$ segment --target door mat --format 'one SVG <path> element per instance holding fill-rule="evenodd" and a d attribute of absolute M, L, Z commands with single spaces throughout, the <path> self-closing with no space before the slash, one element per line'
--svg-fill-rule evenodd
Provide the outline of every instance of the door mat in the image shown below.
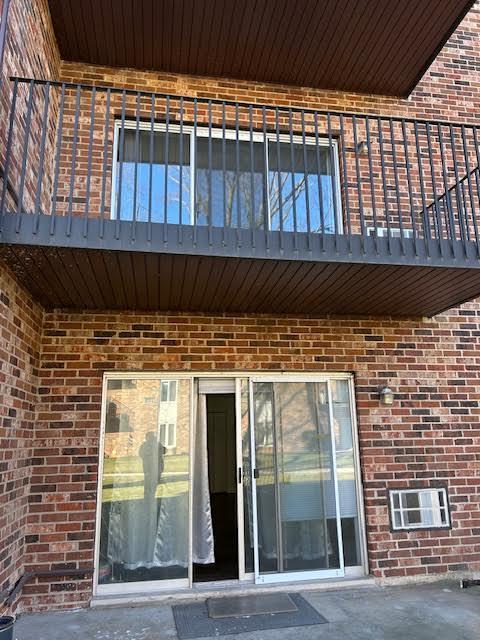
<path fill-rule="evenodd" d="M 297 607 L 289 595 L 285 593 L 273 593 L 271 594 L 266 594 L 239 596 L 223 597 L 211 598 L 207 599 L 207 607 L 210 618 L 229 618 L 233 617 L 294 612 L 297 611 Z"/>
<path fill-rule="evenodd" d="M 207 603 L 197 603 L 186 605 L 176 605 L 172 607 L 179 640 L 235 634 L 262 630 L 315 625 L 327 623 L 326 619 L 300 595 L 291 593 L 289 597 L 296 607 L 296 611 L 223 618 L 210 618 Z"/>

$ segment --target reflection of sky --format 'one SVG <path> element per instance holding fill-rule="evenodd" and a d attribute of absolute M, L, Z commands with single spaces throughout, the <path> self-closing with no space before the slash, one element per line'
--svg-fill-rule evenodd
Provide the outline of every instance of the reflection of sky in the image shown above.
<path fill-rule="evenodd" d="M 268 190 L 271 225 L 272 230 L 293 231 L 296 227 L 298 231 L 307 231 L 309 225 L 312 232 L 321 232 L 323 226 L 326 233 L 332 233 L 334 229 L 333 192 L 331 175 L 300 172 L 269 170 L 267 188 L 264 172 L 236 171 L 198 168 L 196 178 L 196 216 L 198 225 L 207 225 L 211 214 L 213 226 L 252 228 L 264 228 L 266 196 Z M 169 164 L 165 197 L 165 165 L 153 163 L 151 171 L 149 163 L 123 162 L 120 219 L 128 220 L 164 222 L 166 213 L 168 224 L 192 224 L 191 210 L 190 167 Z M 180 172 L 182 172 L 182 187 L 180 195 Z M 117 170 L 117 194 L 119 181 L 119 170 Z M 117 207 L 114 212 L 114 218 L 118 213 Z"/>
<path fill-rule="evenodd" d="M 136 163 L 137 172 L 135 180 L 135 162 L 123 162 L 122 181 L 120 208 L 120 218 L 124 220 L 130 220 L 134 218 L 139 221 L 165 222 L 165 205 L 167 210 L 167 222 L 174 224 L 190 224 L 191 220 L 190 207 L 190 168 L 182 166 L 182 198 L 180 207 L 180 166 L 168 166 L 167 197 L 165 202 L 165 165 L 153 164 L 151 172 L 149 163 Z M 114 217 L 118 216 L 118 199 L 117 199 Z M 119 182 L 119 173 L 117 169 L 117 194 Z"/>

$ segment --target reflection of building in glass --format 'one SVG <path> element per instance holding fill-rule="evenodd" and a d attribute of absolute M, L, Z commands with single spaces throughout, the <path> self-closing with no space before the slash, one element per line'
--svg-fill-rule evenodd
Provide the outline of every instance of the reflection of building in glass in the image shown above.
<path fill-rule="evenodd" d="M 176 435 L 177 407 L 176 396 L 177 384 L 177 380 L 161 381 L 161 391 L 159 407 L 158 422 L 158 437 L 161 444 L 167 449 L 173 449 L 176 445 Z"/>
<path fill-rule="evenodd" d="M 187 452 L 189 444 L 189 418 L 190 412 L 189 395 L 186 391 L 190 383 L 186 381 L 150 379 L 142 380 L 114 380 L 109 382 L 106 413 L 105 457 L 121 457 L 136 456 L 140 446 L 144 442 L 147 432 L 153 431 L 157 434 L 157 438 L 167 450 L 167 454 Z"/>

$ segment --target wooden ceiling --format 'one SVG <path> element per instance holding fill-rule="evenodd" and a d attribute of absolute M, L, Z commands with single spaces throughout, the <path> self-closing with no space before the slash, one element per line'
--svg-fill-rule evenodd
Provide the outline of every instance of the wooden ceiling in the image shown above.
<path fill-rule="evenodd" d="M 436 2 L 429 0 L 48 0 L 62 59 L 94 64 L 248 80 L 327 89 L 402 96 L 410 93 L 458 24 L 474 3 L 470 0 L 443 0 Z"/>
<path fill-rule="evenodd" d="M 11 245 L 1 245 L 0 258 L 6 263 L 20 281 L 45 308 L 152 310 L 258 313 L 331 314 L 381 316 L 431 316 L 480 295 L 480 269 L 376 264 L 359 264 L 257 259 L 97 250 Z"/>

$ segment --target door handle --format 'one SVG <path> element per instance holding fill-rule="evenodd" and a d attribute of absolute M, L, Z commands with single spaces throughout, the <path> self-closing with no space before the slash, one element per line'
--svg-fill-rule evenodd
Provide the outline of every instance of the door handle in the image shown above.
<path fill-rule="evenodd" d="M 253 474 L 254 478 L 257 479 L 259 478 L 259 470 L 256 468 L 255 467 Z"/>
<path fill-rule="evenodd" d="M 242 472 L 242 467 L 238 467 L 238 484 L 241 484 L 242 482 L 243 473 Z"/>

